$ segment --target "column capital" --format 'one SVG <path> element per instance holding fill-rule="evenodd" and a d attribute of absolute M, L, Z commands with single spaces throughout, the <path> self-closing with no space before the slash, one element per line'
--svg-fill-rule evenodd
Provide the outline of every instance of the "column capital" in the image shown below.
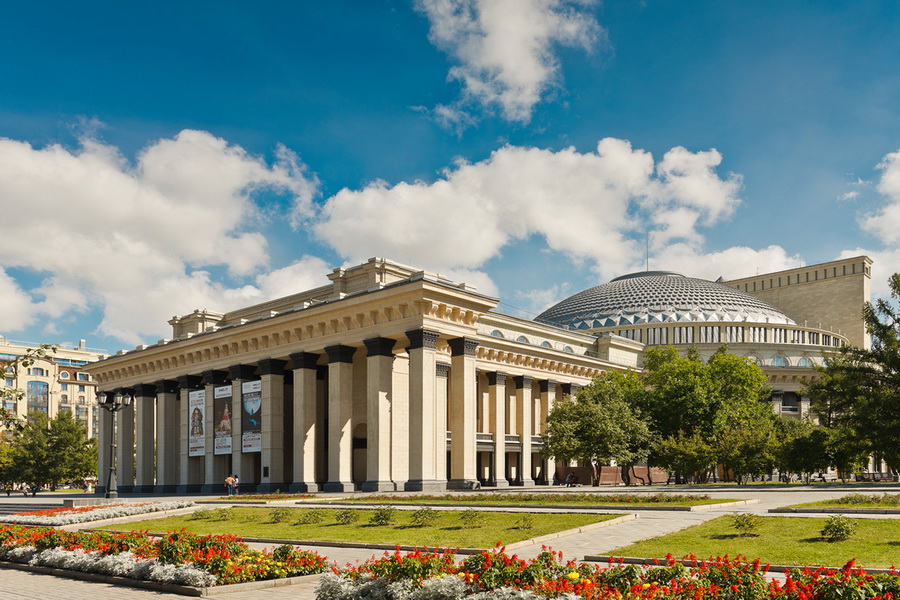
<path fill-rule="evenodd" d="M 352 363 L 352 358 L 357 348 L 341 345 L 335 345 L 324 348 L 329 358 L 329 363 Z"/>
<path fill-rule="evenodd" d="M 229 374 L 228 371 L 216 370 L 210 370 L 202 372 L 203 384 L 206 385 L 220 385 L 224 383 Z"/>
<path fill-rule="evenodd" d="M 506 372 L 488 372 L 486 373 L 488 380 L 489 386 L 504 385 L 506 384 L 507 376 Z"/>
<path fill-rule="evenodd" d="M 364 340 L 364 343 L 367 349 L 367 356 L 370 357 L 384 356 L 393 357 L 393 349 L 396 343 L 395 339 L 380 337 L 377 337 Z"/>
<path fill-rule="evenodd" d="M 201 387 L 202 379 L 200 376 L 192 375 L 183 375 L 176 378 L 178 382 L 179 386 L 182 390 L 197 389 Z"/>
<path fill-rule="evenodd" d="M 137 384 L 134 388 L 136 397 L 151 397 L 156 395 L 157 391 L 157 385 L 149 384 Z"/>
<path fill-rule="evenodd" d="M 292 363 L 293 369 L 316 369 L 318 360 L 320 356 L 319 354 L 304 352 L 291 354 L 290 357 Z"/>
<path fill-rule="evenodd" d="M 436 349 L 436 343 L 440 336 L 440 333 L 436 331 L 425 329 L 418 329 L 414 330 L 408 331 L 405 334 L 410 342 L 409 350 L 413 350 L 422 348 L 430 350 Z"/>
<path fill-rule="evenodd" d="M 553 380 L 540 380 L 539 383 L 540 393 L 548 393 L 551 389 L 556 387 L 557 382 Z"/>
<path fill-rule="evenodd" d="M 478 341 L 474 339 L 465 337 L 459 338 L 452 338 L 448 340 L 449 345 L 451 349 L 451 356 L 461 356 L 474 357 L 476 349 L 479 345 Z"/>
<path fill-rule="evenodd" d="M 527 388 L 531 386 L 533 382 L 533 377 L 529 376 L 516 376 L 513 378 L 515 383 L 516 389 L 522 389 Z"/>
<path fill-rule="evenodd" d="M 248 380 L 253 379 L 255 375 L 256 367 L 252 365 L 247 365 L 239 364 L 228 367 L 228 371 L 232 380 Z"/>
<path fill-rule="evenodd" d="M 270 375 L 284 375 L 285 367 L 287 363 L 285 360 L 267 358 L 269 359 L 263 359 L 258 361 L 258 369 L 261 376 Z"/>
<path fill-rule="evenodd" d="M 166 394 L 176 393 L 178 386 L 178 382 L 174 380 L 160 380 L 155 383 L 156 393 L 161 394 L 165 393 Z"/>
<path fill-rule="evenodd" d="M 449 375 L 450 365 L 445 363 L 436 363 L 435 367 L 437 377 L 447 378 Z"/>

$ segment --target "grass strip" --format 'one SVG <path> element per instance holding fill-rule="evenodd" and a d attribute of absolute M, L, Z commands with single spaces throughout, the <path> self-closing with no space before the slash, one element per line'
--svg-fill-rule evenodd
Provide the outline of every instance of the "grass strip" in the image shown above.
<path fill-rule="evenodd" d="M 618 548 L 606 554 L 631 557 L 662 558 L 671 553 L 676 559 L 691 555 L 704 559 L 711 556 L 742 555 L 750 559 L 760 558 L 764 564 L 799 565 L 839 567 L 855 557 L 859 566 L 874 568 L 888 568 L 900 562 L 900 519 L 857 519 L 858 529 L 855 535 L 848 540 L 833 542 L 824 541 L 819 534 L 826 520 L 821 518 L 762 517 L 753 535 L 740 535 L 732 526 L 733 516 L 724 516 L 674 533 Z"/>
<path fill-rule="evenodd" d="M 161 532 L 181 529 L 200 534 L 216 534 L 229 533 L 241 537 L 274 538 L 329 542 L 351 542 L 445 547 L 492 548 L 498 543 L 506 544 L 615 518 L 621 515 L 551 514 L 500 512 L 452 511 L 431 511 L 426 526 L 417 526 L 414 521 L 416 511 L 394 511 L 391 524 L 375 525 L 369 522 L 379 510 L 351 509 L 330 509 L 234 507 L 128 523 L 132 529 Z M 353 512 L 358 520 L 344 525 L 338 522 L 338 513 Z M 106 528 L 121 529 L 121 525 L 112 525 Z"/>

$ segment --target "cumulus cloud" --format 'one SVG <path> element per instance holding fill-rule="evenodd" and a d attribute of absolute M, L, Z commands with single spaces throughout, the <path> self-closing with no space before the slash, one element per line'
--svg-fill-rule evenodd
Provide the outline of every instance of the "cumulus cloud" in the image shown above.
<path fill-rule="evenodd" d="M 900 221 L 900 150 L 885 156 L 877 167 L 881 172 L 881 176 L 876 186 L 876 190 L 884 197 L 885 203 L 879 211 L 864 216 L 861 220 L 861 226 L 874 235 L 885 244 L 894 245 L 900 243 L 900 229 L 898 225 Z"/>
<path fill-rule="evenodd" d="M 533 109 L 545 92 L 560 83 L 560 66 L 554 50 L 555 45 L 590 49 L 603 36 L 603 31 L 589 10 L 595 3 L 591 0 L 418 0 L 417 5 L 430 21 L 429 39 L 437 47 L 451 56 L 455 63 L 448 75 L 449 79 L 459 81 L 463 87 L 463 98 L 458 106 L 441 106 L 435 115 L 445 119 L 450 115 L 452 126 L 464 125 L 467 120 L 460 106 L 475 103 L 490 109 L 499 108 L 505 120 L 528 123 Z"/>
<path fill-rule="evenodd" d="M 600 141 L 595 152 L 581 153 L 570 147 L 559 151 L 511 146 L 502 147 L 484 161 L 473 163 L 461 162 L 445 170 L 437 181 L 390 184 L 379 180 L 360 190 L 344 189 L 327 200 L 313 232 L 352 263 L 374 255 L 391 257 L 435 270 L 479 269 L 511 242 L 539 235 L 549 247 L 577 261 L 590 261 L 600 274 L 620 274 L 625 267 L 641 262 L 643 251 L 642 234 L 649 228 L 656 228 L 668 245 L 679 241 L 697 245 L 702 241 L 698 224 L 710 224 L 732 213 L 737 204 L 740 178 L 731 174 L 722 179 L 714 171 L 721 157 L 715 151 L 691 153 L 680 147 L 666 154 L 658 166 L 649 152 L 635 148 L 626 140 L 607 138 Z"/>
<path fill-rule="evenodd" d="M 293 153 L 280 147 L 272 164 L 206 132 L 185 130 L 171 139 L 158 140 L 142 151 L 133 165 L 114 147 L 86 137 L 74 151 L 57 144 L 37 149 L 24 142 L 0 138 L 0 194 L 6 206 L 19 206 L 4 215 L 5 234 L 0 241 L 0 264 L 29 270 L 44 277 L 35 289 L 2 294 L 4 319 L 16 313 L 21 318 L 4 326 L 11 332 L 25 327 L 38 316 L 50 320 L 101 306 L 105 314 L 98 332 L 135 344 L 146 336 L 163 334 L 174 306 L 188 310 L 202 306 L 227 310 L 229 301 L 247 297 L 244 287 L 229 289 L 213 280 L 205 269 L 222 268 L 234 279 L 252 275 L 269 264 L 266 239 L 257 231 L 261 214 L 254 200 L 258 193 L 267 190 L 292 199 L 295 214 L 309 214 L 319 185 Z"/>

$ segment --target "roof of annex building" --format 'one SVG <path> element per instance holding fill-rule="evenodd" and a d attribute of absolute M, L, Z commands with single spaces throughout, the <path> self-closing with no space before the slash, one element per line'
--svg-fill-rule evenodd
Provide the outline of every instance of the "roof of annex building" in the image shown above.
<path fill-rule="evenodd" d="M 556 304 L 539 315 L 535 320 L 583 330 L 638 325 L 675 323 L 679 322 L 760 323 L 795 325 L 794 321 L 779 310 L 754 296 L 723 284 L 664 271 L 646 271 L 621 276 L 607 283 L 584 290 Z"/>

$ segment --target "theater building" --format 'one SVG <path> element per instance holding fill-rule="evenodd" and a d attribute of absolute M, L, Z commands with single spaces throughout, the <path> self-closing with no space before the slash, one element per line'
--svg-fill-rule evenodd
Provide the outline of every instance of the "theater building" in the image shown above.
<path fill-rule="evenodd" d="M 121 492 L 221 493 L 226 475 L 237 474 L 245 491 L 372 491 L 465 489 L 480 483 L 499 487 L 547 482 L 553 475 L 548 461 L 539 455 L 545 417 L 555 402 L 606 370 L 638 368 L 643 344 L 620 336 L 572 330 L 494 312 L 499 300 L 478 293 L 473 287 L 377 257 L 352 268 L 337 268 L 329 275 L 330 285 L 225 314 L 203 309 L 171 319 L 173 338 L 119 353 L 87 367 L 101 390 L 133 393 L 136 402 L 113 416 L 102 413 L 99 473 L 106 474 L 112 418 L 118 418 L 118 479 Z"/>

